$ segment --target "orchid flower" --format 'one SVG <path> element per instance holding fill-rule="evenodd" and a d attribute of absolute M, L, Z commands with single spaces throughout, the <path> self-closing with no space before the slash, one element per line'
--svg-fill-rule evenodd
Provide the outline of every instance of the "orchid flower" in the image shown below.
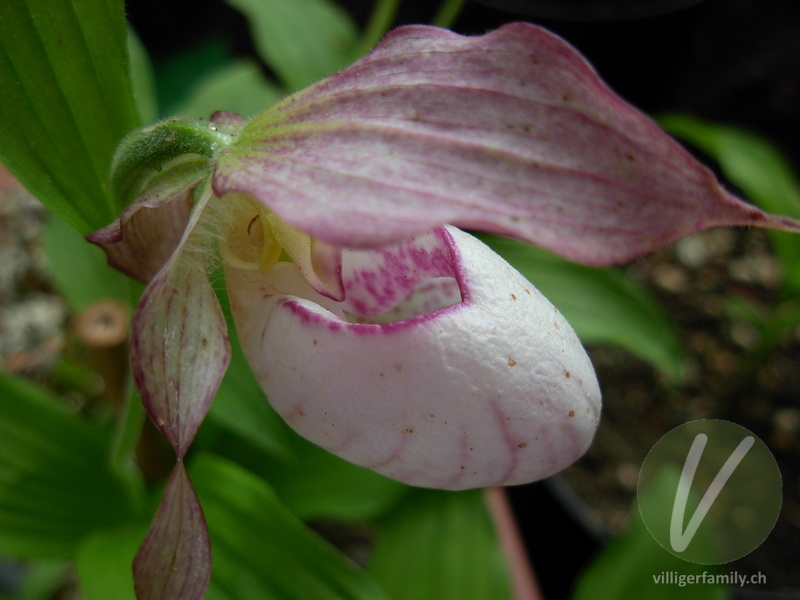
<path fill-rule="evenodd" d="M 598 423 L 602 398 L 591 363 L 572 329 L 556 309 L 525 279 L 486 246 L 455 226 L 512 236 L 586 264 L 606 266 L 627 262 L 695 231 L 719 226 L 750 225 L 798 231 L 795 221 L 766 214 L 726 192 L 713 176 L 651 121 L 608 89 L 576 50 L 554 35 L 529 24 L 510 24 L 484 36 L 464 37 L 435 27 L 413 26 L 393 30 L 373 51 L 347 69 L 289 97 L 251 121 L 220 111 L 208 123 L 171 119 L 134 133 L 123 142 L 115 160 L 113 184 L 132 203 L 115 223 L 89 237 L 105 249 L 112 265 L 148 284 L 132 322 L 131 369 L 149 415 L 174 448 L 179 462 L 138 559 L 140 598 L 201 596 L 208 544 L 200 508 L 181 462 L 231 360 L 225 320 L 206 273 L 222 263 L 232 313 L 246 358 L 274 409 L 302 436 L 352 462 L 413 485 L 452 489 L 523 483 L 544 478 L 568 466 L 588 448 Z M 195 554 L 178 576 L 153 566 L 192 548 Z"/>

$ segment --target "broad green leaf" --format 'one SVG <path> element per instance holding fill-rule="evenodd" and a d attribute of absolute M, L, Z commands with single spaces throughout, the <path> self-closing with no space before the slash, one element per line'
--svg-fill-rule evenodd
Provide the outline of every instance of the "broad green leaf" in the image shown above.
<path fill-rule="evenodd" d="M 653 297 L 618 270 L 592 268 L 567 261 L 538 248 L 511 239 L 492 236 L 479 236 L 534 284 L 565 316 L 584 344 L 605 343 L 621 346 L 652 364 L 665 373 L 676 378 L 680 376 L 682 360 L 682 347 L 676 331 Z"/>
<path fill-rule="evenodd" d="M 726 298 L 724 305 L 728 313 L 732 318 L 750 323 L 758 332 L 758 341 L 749 351 L 750 357 L 748 362 L 751 367 L 759 366 L 774 347 L 793 333 L 800 323 L 800 299 L 796 294 L 787 296 L 786 300 L 773 307 L 768 308 L 751 298 L 733 296 Z"/>
<path fill-rule="evenodd" d="M 0 547 L 6 554 L 26 558 L 69 558 L 74 556 L 83 538 L 93 531 L 109 527 L 131 518 L 135 511 L 135 500 L 125 482 L 112 472 L 108 459 L 109 436 L 67 411 L 56 398 L 22 380 L 0 373 Z"/>
<path fill-rule="evenodd" d="M 108 266 L 106 256 L 99 247 L 86 241 L 80 234 L 58 218 L 49 218 L 44 236 L 44 248 L 50 276 L 55 283 L 60 293 L 74 313 L 79 313 L 98 301 L 109 299 L 114 299 L 127 303 L 130 297 L 130 281 L 121 273 Z"/>
<path fill-rule="evenodd" d="M 104 226 L 117 216 L 121 208 L 111 195 L 108 184 L 108 171 L 117 143 L 127 132 L 138 125 L 138 114 L 131 91 L 127 61 L 124 3 L 119 0 L 5 0 L 0 18 L 0 159 L 30 192 L 73 227 L 85 234 Z"/>
<path fill-rule="evenodd" d="M 694 145 L 718 163 L 725 177 L 741 189 L 750 200 L 765 210 L 798 218 L 800 214 L 800 182 L 791 164 L 776 148 L 763 138 L 738 128 L 704 121 L 687 115 L 663 115 L 658 121 L 669 133 Z M 800 290 L 800 237 L 792 234 L 772 231 L 767 231 L 780 260 L 787 294 L 792 294 Z"/>
<path fill-rule="evenodd" d="M 0 590 L 0 600 L 52 600 L 63 585 L 68 571 L 71 567 L 70 563 L 63 561 L 33 561 L 24 565 L 23 580 L 13 592 L 4 593 Z"/>
<path fill-rule="evenodd" d="M 209 411 L 208 418 L 251 443 L 269 455 L 286 458 L 290 456 L 287 438 L 287 429 L 282 420 L 270 406 L 243 357 L 237 343 L 232 340 L 231 347 L 233 353 L 231 362 Z"/>
<path fill-rule="evenodd" d="M 133 30 L 129 28 L 128 33 L 128 52 L 130 60 L 130 70 L 133 93 L 140 115 L 140 121 L 145 124 L 150 123 L 158 119 L 158 103 L 153 66 L 146 48 Z"/>
<path fill-rule="evenodd" d="M 241 60 L 228 64 L 208 75 L 198 82 L 186 100 L 175 109 L 175 113 L 182 116 L 208 119 L 211 114 L 218 110 L 224 110 L 248 117 L 264 111 L 281 98 L 281 92 L 271 83 L 264 78 L 257 64 L 251 61 Z"/>
<path fill-rule="evenodd" d="M 690 576 L 708 577 L 718 574 L 719 568 L 713 565 L 701 565 L 683 560 L 670 553 L 659 545 L 647 530 L 638 509 L 634 507 L 631 511 L 627 530 L 605 547 L 579 578 L 571 600 L 637 600 L 644 598 L 651 600 L 673 600 L 679 593 L 682 600 L 724 600 L 729 597 L 725 586 L 713 583 L 699 583 L 678 587 L 678 578 Z M 666 473 L 646 497 L 640 497 L 640 501 L 668 506 L 657 511 L 661 514 L 670 514 L 674 493 L 680 473 Z"/>
<path fill-rule="evenodd" d="M 381 524 L 377 541 L 368 569 L 391 597 L 400 600 L 502 600 L 510 598 L 509 580 L 504 558 L 487 507 L 483 490 L 448 492 L 414 488 Z"/>
<path fill-rule="evenodd" d="M 177 113 L 177 107 L 184 103 L 189 94 L 199 82 L 212 73 L 221 68 L 231 60 L 230 51 L 226 42 L 218 37 L 212 37 L 203 40 L 200 44 L 181 48 L 179 52 L 162 61 L 155 65 L 156 85 L 158 92 L 161 117 L 170 117 Z"/>
<path fill-rule="evenodd" d="M 244 13 L 250 23 L 255 43 L 263 59 L 276 73 L 288 91 L 296 91 L 345 67 L 352 61 L 356 39 L 356 28 L 342 8 L 327 0 L 226 0 L 230 5 Z"/>
<path fill-rule="evenodd" d="M 147 531 L 147 525 L 127 524 L 117 528 L 95 532 L 88 537 L 81 546 L 77 559 L 77 567 L 79 580 L 83 594 L 87 600 L 136 600 L 134 592 L 131 565 L 135 555 Z"/>
<path fill-rule="evenodd" d="M 352 464 L 314 445 L 290 431 L 292 455 L 290 459 L 271 461 L 257 469 L 271 484 L 283 502 L 292 513 L 305 520 L 318 519 L 328 519 L 344 521 L 360 521 L 373 519 L 395 503 L 400 496 L 408 489 L 405 485 L 378 474 L 368 469 Z"/>
<path fill-rule="evenodd" d="M 381 600 L 386 598 L 375 582 L 334 548 L 310 530 L 284 507 L 266 482 L 235 464 L 207 453 L 195 458 L 190 469 L 192 479 L 202 503 L 211 536 L 214 563 L 211 583 L 205 600 L 309 600 L 342 600 L 346 599 Z"/>
<path fill-rule="evenodd" d="M 467 0 L 443 0 L 437 12 L 431 21 L 431 24 L 439 27 L 448 28 L 452 28 L 452 25 L 458 17 L 464 6 Z"/>
<path fill-rule="evenodd" d="M 209 411 L 208 416 L 212 421 L 257 447 L 269 456 L 291 458 L 292 453 L 287 434 L 288 428 L 280 417 L 271 407 L 248 365 L 241 350 L 225 292 L 218 288 L 217 293 L 226 320 L 231 349 L 231 361 Z M 220 272 L 211 277 L 213 281 L 222 276 Z"/>

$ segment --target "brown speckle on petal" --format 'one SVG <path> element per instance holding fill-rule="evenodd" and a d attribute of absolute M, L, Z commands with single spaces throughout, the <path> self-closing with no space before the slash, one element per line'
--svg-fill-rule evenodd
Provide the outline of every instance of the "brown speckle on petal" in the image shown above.
<path fill-rule="evenodd" d="M 574 417 L 575 415 L 575 414 L 574 410 L 570 410 L 568 414 L 570 418 Z"/>
<path fill-rule="evenodd" d="M 518 362 L 509 357 L 507 363 L 509 367 L 512 367 L 516 365 L 517 363 Z"/>

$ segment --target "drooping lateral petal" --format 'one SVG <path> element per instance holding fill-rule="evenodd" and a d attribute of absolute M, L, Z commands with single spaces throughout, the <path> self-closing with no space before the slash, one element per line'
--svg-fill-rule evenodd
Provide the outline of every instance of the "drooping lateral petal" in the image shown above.
<path fill-rule="evenodd" d="M 103 229 L 87 236 L 87 240 L 100 246 L 106 253 L 109 265 L 129 276 L 145 283 L 151 280 L 169 259 L 180 241 L 191 211 L 190 189 L 170 197 L 144 201 L 128 208 L 117 221 Z"/>
<path fill-rule="evenodd" d="M 247 271 L 225 268 L 232 310 L 246 357 L 273 406 L 296 431 L 313 442 L 350 461 L 412 485 L 452 489 L 527 482 L 543 478 L 569 465 L 587 449 L 598 423 L 601 396 L 590 361 L 565 319 L 522 276 L 479 241 L 454 228 L 442 228 L 415 240 L 377 251 L 345 251 L 343 273 L 347 291 L 360 299 L 347 309 L 360 307 L 371 314 L 373 305 L 391 305 L 382 294 L 406 278 L 420 294 L 420 284 L 428 275 L 442 281 L 442 275 L 457 282 L 459 297 L 449 307 L 386 324 L 350 323 L 319 304 L 326 300 L 307 287 L 294 286 L 295 295 L 274 295 L 276 283 Z M 284 273 L 284 290 L 293 287 Z M 293 267 L 296 282 L 302 280 L 297 267 Z"/>
<path fill-rule="evenodd" d="M 135 311 L 131 331 L 131 365 L 134 378 L 149 416 L 174 448 L 178 457 L 182 458 L 207 412 L 230 360 L 231 352 L 224 318 L 216 296 L 209 282 L 203 257 L 204 243 L 197 239 L 203 232 L 198 225 L 208 198 L 207 194 L 196 205 L 181 243 L 168 262 L 150 282 Z"/>
<path fill-rule="evenodd" d="M 344 247 L 373 247 L 401 241 L 444 223 L 518 237 L 584 263 L 604 266 L 628 261 L 692 232 L 716 226 L 749 225 L 800 230 L 796 222 L 767 215 L 724 191 L 712 175 L 645 116 L 612 93 L 577 51 L 559 38 L 538 27 L 517 22 L 480 37 L 463 37 L 445 30 L 422 26 L 403 27 L 390 33 L 369 55 L 337 74 L 289 98 L 245 126 L 236 142 L 219 156 L 213 184 L 218 195 L 236 191 L 252 194 L 286 221 L 316 238 Z"/>
<path fill-rule="evenodd" d="M 211 550 L 205 519 L 196 494 L 182 462 L 178 462 L 167 485 L 159 507 L 150 529 L 133 562 L 134 584 L 137 600 L 201 600 L 210 579 L 211 567 Z"/>
<path fill-rule="evenodd" d="M 106 253 L 110 265 L 129 276 L 146 283 L 150 281 L 172 256 L 184 234 L 192 208 L 191 198 L 192 190 L 199 180 L 205 176 L 204 164 L 199 161 L 187 161 L 170 170 L 169 176 L 147 190 L 134 204 L 130 205 L 114 223 L 86 237 L 87 240 L 100 246 Z"/>

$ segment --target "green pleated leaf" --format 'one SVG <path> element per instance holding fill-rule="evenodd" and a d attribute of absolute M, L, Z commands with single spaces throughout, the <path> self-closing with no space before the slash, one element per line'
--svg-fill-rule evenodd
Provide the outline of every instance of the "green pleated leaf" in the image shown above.
<path fill-rule="evenodd" d="M 4 593 L 0 587 L 0 600 L 52 600 L 61 589 L 71 567 L 69 562 L 61 560 L 55 561 L 38 561 L 28 562 L 24 565 L 22 573 L 22 580 L 16 590 L 14 586 L 15 581 L 11 579 L 11 588 L 15 591 Z"/>
<path fill-rule="evenodd" d="M 345 521 L 363 521 L 375 518 L 396 502 L 400 496 L 406 492 L 407 486 L 362 467 L 350 463 L 310 443 L 290 430 L 288 436 L 292 455 L 288 459 L 272 461 L 266 465 L 261 465 L 259 470 L 271 484 L 285 505 L 297 516 L 305 520 L 322 519 Z"/>
<path fill-rule="evenodd" d="M 226 314 L 232 355 L 230 363 L 209 411 L 208 418 L 251 443 L 270 455 L 287 459 L 292 457 L 287 434 L 288 429 L 284 422 L 269 404 L 245 360 L 236 336 L 236 331 L 229 314 Z M 223 312 L 227 312 L 227 300 L 222 300 Z"/>
<path fill-rule="evenodd" d="M 57 399 L 30 384 L 5 374 L 0 374 L 0 546 L 5 554 L 27 558 L 68 558 L 74 556 L 83 538 L 93 531 L 109 527 L 131 518 L 134 513 L 134 499 L 123 481 L 112 472 L 108 458 L 109 437 L 66 410 Z"/>
<path fill-rule="evenodd" d="M 95 532 L 88 537 L 81 546 L 77 558 L 77 566 L 80 585 L 86 600 L 136 600 L 134 592 L 131 565 L 135 555 L 147 531 L 147 525 L 127 524 L 117 528 Z"/>
<path fill-rule="evenodd" d="M 147 124 L 158 119 L 158 101 L 156 89 L 154 68 L 147 50 L 133 29 L 128 29 L 128 52 L 130 60 L 130 70 L 133 93 L 139 112 L 141 122 Z"/>
<path fill-rule="evenodd" d="M 208 413 L 208 419 L 262 451 L 268 456 L 283 459 L 292 459 L 293 453 L 289 438 L 290 430 L 281 417 L 272 409 L 244 357 L 230 311 L 227 292 L 219 287 L 216 291 L 226 320 L 231 349 L 231 361 Z M 216 281 L 224 275 L 219 271 L 211 276 L 212 281 Z"/>
<path fill-rule="evenodd" d="M 306 527 L 282 505 L 266 482 L 231 462 L 205 454 L 196 457 L 190 468 L 191 476 L 203 506 L 211 536 L 213 555 L 212 581 L 205 600 L 345 600 L 385 600 L 386 596 L 372 579 L 321 538 Z"/>
<path fill-rule="evenodd" d="M 131 92 L 127 59 L 124 3 L 119 0 L 5 0 L 0 20 L 0 159 L 26 188 L 69 224 L 85 234 L 104 226 L 117 216 L 121 208 L 111 195 L 108 183 L 108 171 L 115 148 L 123 135 L 138 124 L 137 109 Z"/>
<path fill-rule="evenodd" d="M 601 551 L 577 581 L 572 600 L 639 600 L 643 598 L 650 600 L 672 600 L 679 597 L 683 600 L 726 600 L 730 594 L 723 585 L 707 583 L 679 586 L 677 579 L 689 576 L 700 577 L 705 573 L 713 576 L 721 571 L 717 565 L 702 565 L 686 561 L 670 553 L 659 545 L 648 531 L 636 506 L 631 511 L 627 530 Z M 648 493 L 640 496 L 639 501 L 659 505 L 658 514 L 670 514 L 680 473 L 664 473 Z M 711 543 L 710 539 L 697 539 L 701 543 Z M 698 537 L 704 535 L 701 530 Z"/>
<path fill-rule="evenodd" d="M 265 79 L 258 65 L 251 61 L 239 60 L 228 64 L 206 76 L 196 84 L 186 100 L 175 109 L 175 113 L 182 116 L 207 119 L 215 111 L 224 110 L 248 117 L 264 111 L 281 98 L 281 92 L 276 86 Z"/>
<path fill-rule="evenodd" d="M 637 285 L 618 270 L 593 268 L 570 262 L 538 248 L 507 238 L 492 236 L 479 236 L 526 277 L 559 309 L 573 327 L 584 344 L 605 343 L 623 347 L 672 377 L 679 377 L 682 363 L 682 346 L 676 331 L 652 296 L 643 288 Z"/>
<path fill-rule="evenodd" d="M 376 545 L 368 569 L 391 597 L 400 600 L 505 600 L 510 598 L 510 587 L 505 560 L 495 533 L 482 489 L 459 492 L 413 489 L 381 525 Z"/>
<path fill-rule="evenodd" d="M 168 117 L 178 114 L 178 107 L 184 103 L 196 85 L 209 75 L 221 68 L 231 60 L 231 54 L 228 42 L 217 36 L 203 38 L 201 43 L 181 47 L 173 54 L 166 58 L 159 61 L 155 71 L 161 118 Z"/>
<path fill-rule="evenodd" d="M 245 14 L 249 21 L 256 46 L 262 58 L 276 73 L 288 91 L 296 91 L 345 67 L 352 61 L 356 36 L 356 27 L 342 8 L 327 0 L 227 0 L 230 5 Z"/>
<path fill-rule="evenodd" d="M 130 297 L 131 282 L 121 273 L 110 268 L 107 263 L 107 257 L 100 248 L 86 241 L 80 234 L 58 218 L 50 218 L 47 224 L 43 240 L 46 259 L 49 269 L 49 275 L 55 283 L 61 295 L 75 313 L 79 313 L 96 302 L 107 299 L 114 299 L 127 303 Z"/>
<path fill-rule="evenodd" d="M 777 148 L 761 137 L 738 128 L 704 121 L 687 115 L 672 114 L 661 117 L 658 122 L 671 134 L 694 145 L 718 163 L 725 177 L 742 190 L 747 197 L 761 208 L 794 217 L 800 217 L 800 184 L 792 166 Z M 786 233 L 768 231 L 769 235 L 781 263 L 786 291 L 791 294 L 800 290 L 800 237 Z"/>

